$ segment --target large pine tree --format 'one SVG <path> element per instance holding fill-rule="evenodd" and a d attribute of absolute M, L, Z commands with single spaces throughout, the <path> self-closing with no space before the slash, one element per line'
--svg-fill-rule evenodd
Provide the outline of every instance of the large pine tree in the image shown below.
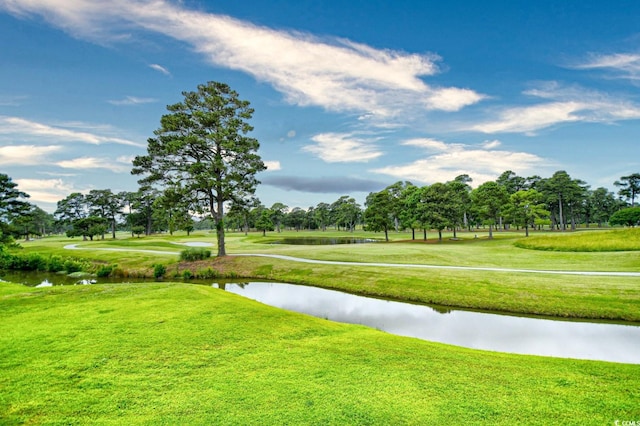
<path fill-rule="evenodd" d="M 167 106 L 169 113 L 161 117 L 161 127 L 154 132 L 157 137 L 148 139 L 147 155 L 135 157 L 132 174 L 146 175 L 140 182 L 147 184 L 161 183 L 166 187 L 178 187 L 193 200 L 193 205 L 201 212 L 210 214 L 216 224 L 219 257 L 226 255 L 224 236 L 224 206 L 226 202 L 241 202 L 237 199 L 253 195 L 259 182 L 254 175 L 266 168 L 257 152 L 259 145 L 258 140 L 245 136 L 254 129 L 248 122 L 254 112 L 247 101 L 240 100 L 237 93 L 224 83 L 210 82 L 199 86 L 195 92 L 183 92 L 183 102 Z"/>

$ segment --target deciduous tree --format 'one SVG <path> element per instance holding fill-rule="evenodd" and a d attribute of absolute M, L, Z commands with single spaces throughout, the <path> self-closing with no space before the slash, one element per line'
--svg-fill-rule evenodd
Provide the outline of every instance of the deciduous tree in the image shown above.
<path fill-rule="evenodd" d="M 482 184 L 471 192 L 471 197 L 477 212 L 480 217 L 489 222 L 489 238 L 492 239 L 493 237 L 492 227 L 497 223 L 503 209 L 507 203 L 509 195 L 504 187 L 499 185 L 496 182 L 490 181 Z"/>

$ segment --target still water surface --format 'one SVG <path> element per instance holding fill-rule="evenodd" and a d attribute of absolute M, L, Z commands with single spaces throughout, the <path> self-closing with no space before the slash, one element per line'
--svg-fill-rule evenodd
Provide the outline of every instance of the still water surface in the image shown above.
<path fill-rule="evenodd" d="M 365 325 L 394 334 L 471 348 L 504 352 L 640 364 L 640 326 L 603 323 L 564 321 L 444 309 L 421 305 L 364 297 L 336 291 L 306 286 L 278 283 L 253 282 L 249 283 L 228 282 L 212 285 L 269 305 L 334 321 Z M 92 284 L 93 281 L 52 274 L 6 272 L 2 270 L 0 279 L 31 285 L 57 285 Z M 98 278 L 99 283 L 122 282 L 122 279 L 110 279 Z M 210 285 L 210 281 L 193 283 Z"/>
<path fill-rule="evenodd" d="M 254 282 L 247 284 L 213 284 L 226 290 L 269 305 L 334 321 L 365 325 L 394 334 L 471 348 L 504 352 L 640 364 L 640 326 L 555 320 L 453 310 L 445 313 L 428 306 L 375 299 L 319 288 L 287 284 Z"/>

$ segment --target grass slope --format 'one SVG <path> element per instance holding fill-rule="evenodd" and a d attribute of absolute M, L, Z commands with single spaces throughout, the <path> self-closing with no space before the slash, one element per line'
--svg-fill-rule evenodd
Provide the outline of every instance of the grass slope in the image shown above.
<path fill-rule="evenodd" d="M 32 289 L 0 282 L 0 424 L 430 424 L 612 424 L 616 420 L 640 419 L 640 366 L 481 352 L 394 336 L 365 327 L 340 324 L 272 308 L 210 287 L 168 283 L 124 285 L 105 285 Z"/>
<path fill-rule="evenodd" d="M 349 291 L 354 293 L 462 308 L 492 310 L 533 315 L 640 322 L 640 277 L 620 277 L 534 274 L 503 272 L 344 266 L 307 264 L 263 258 L 232 257 L 237 253 L 274 253 L 313 259 L 365 262 L 409 263 L 437 265 L 495 267 L 544 270 L 640 272 L 639 251 L 581 252 L 534 250 L 516 247 L 514 243 L 549 239 L 558 247 L 568 244 L 572 247 L 584 247 L 605 241 L 619 247 L 637 238 L 640 230 L 631 229 L 616 231 L 599 231 L 533 236 L 526 240 L 521 232 L 496 232 L 494 241 L 467 233 L 458 233 L 459 241 L 446 240 L 441 245 L 431 238 L 428 242 L 405 242 L 411 236 L 406 233 L 390 234 L 397 242 L 353 245 L 321 246 L 301 246 L 264 243 L 281 237 L 344 236 L 345 232 L 295 232 L 271 233 L 266 239 L 259 234 L 230 233 L 227 237 L 229 257 L 196 263 L 179 263 L 180 242 L 215 242 L 215 235 L 201 231 L 188 237 L 183 234 L 133 238 L 121 233 L 118 238 L 87 242 L 62 238 L 50 238 L 24 243 L 24 251 L 79 257 L 118 265 L 135 276 L 153 277 L 153 263 L 166 264 L 168 276 L 179 275 L 187 269 L 194 273 L 212 268 L 222 275 L 252 278 L 264 278 Z M 175 251 L 175 254 L 162 254 L 93 250 L 97 248 Z M 82 250 L 66 250 L 61 247 L 78 242 Z M 368 238 L 380 235 L 358 231 L 353 236 Z"/>
<path fill-rule="evenodd" d="M 633 228 L 629 229 L 621 229 L 610 231 L 600 232 L 585 232 L 566 235 L 548 235 L 540 235 L 525 239 L 519 240 L 514 244 L 518 247 L 539 250 L 578 252 L 600 252 L 623 251 L 640 251 L 640 228 Z"/>

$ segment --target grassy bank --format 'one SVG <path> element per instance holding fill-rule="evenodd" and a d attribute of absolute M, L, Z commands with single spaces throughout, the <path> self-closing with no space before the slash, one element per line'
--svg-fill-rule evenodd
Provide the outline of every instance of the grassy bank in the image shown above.
<path fill-rule="evenodd" d="M 624 251 L 640 251 L 640 228 L 633 228 L 629 229 L 620 229 L 609 231 L 584 232 L 569 234 L 541 235 L 519 240 L 514 244 L 518 247 L 539 250 L 561 251 L 574 252 L 601 252 Z"/>
<path fill-rule="evenodd" d="M 617 420 L 631 420 L 640 418 L 640 366 L 481 352 L 394 336 L 365 327 L 335 323 L 268 307 L 210 287 L 175 284 L 106 285 L 33 289 L 0 282 L 0 423 L 5 424 L 508 424 L 611 424 Z"/>
<path fill-rule="evenodd" d="M 584 252 L 548 251 L 519 248 L 514 245 L 524 240 L 522 233 L 496 232 L 495 240 L 489 240 L 482 234 L 459 233 L 456 241 L 449 240 L 450 235 L 445 235 L 445 242 L 441 244 L 435 240 L 421 241 L 405 241 L 411 237 L 408 233 L 390 234 L 395 242 L 356 245 L 306 246 L 267 244 L 282 236 L 344 236 L 344 233 L 328 232 L 303 233 L 290 232 L 280 234 L 272 233 L 265 238 L 258 234 L 228 234 L 228 258 L 193 263 L 179 262 L 179 252 L 184 248 L 174 243 L 193 241 L 215 241 L 214 234 L 200 233 L 188 237 L 184 235 L 129 238 L 122 236 L 116 240 L 86 242 L 58 238 L 46 239 L 23 244 L 25 252 L 36 252 L 55 255 L 71 255 L 108 264 L 116 264 L 132 276 L 153 276 L 153 263 L 166 264 L 168 277 L 181 276 L 186 269 L 195 274 L 202 270 L 211 270 L 220 275 L 270 279 L 344 290 L 354 293 L 462 308 L 492 310 L 516 313 L 565 317 L 640 322 L 640 277 L 583 276 L 461 270 L 368 267 L 356 266 L 317 265 L 262 258 L 233 257 L 233 253 L 272 253 L 315 259 L 366 262 L 408 263 L 453 266 L 501 267 L 527 269 L 586 271 L 640 271 L 638 251 Z M 95 248 L 163 251 L 171 254 L 140 252 L 96 251 Z M 624 232 L 613 232 L 609 239 L 619 243 L 632 239 Z M 559 243 L 566 239 L 583 238 L 578 234 L 554 234 L 550 237 Z M 600 239 L 609 232 L 583 233 L 590 239 Z M 64 250 L 64 245 L 78 243 L 82 250 Z M 377 234 L 358 232 L 355 236 L 370 237 Z"/>

